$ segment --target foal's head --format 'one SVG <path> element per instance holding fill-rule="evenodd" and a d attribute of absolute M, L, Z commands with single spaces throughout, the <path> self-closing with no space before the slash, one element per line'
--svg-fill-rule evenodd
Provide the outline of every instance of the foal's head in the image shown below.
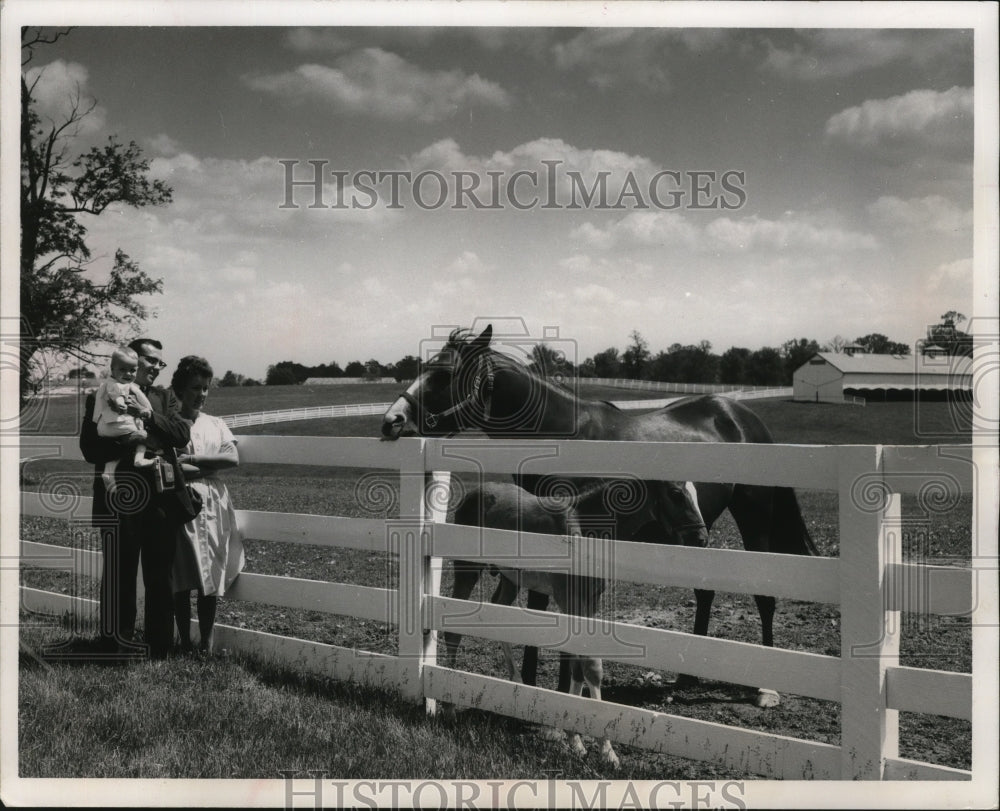
<path fill-rule="evenodd" d="M 620 540 L 646 541 L 704 547 L 707 543 L 708 531 L 698 505 L 696 490 L 691 482 L 651 482 L 633 478 L 621 478 L 610 480 L 585 480 L 580 494 L 573 499 L 573 513 L 583 534 L 608 534 Z"/>

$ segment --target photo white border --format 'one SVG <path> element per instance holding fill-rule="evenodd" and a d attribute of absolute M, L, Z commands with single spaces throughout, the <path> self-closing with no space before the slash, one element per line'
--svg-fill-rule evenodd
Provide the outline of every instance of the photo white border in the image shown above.
<path fill-rule="evenodd" d="M 975 30 L 974 262 L 974 319 L 998 318 L 998 192 L 998 48 L 996 4 L 972 2 L 555 2 L 419 0 L 412 2 L 317 2 L 302 0 L 5 0 L 0 11 L 0 180 L 0 316 L 18 316 L 18 196 L 11 181 L 19 171 L 18 98 L 19 28 L 24 25 L 71 26 L 231 26 L 239 19 L 256 26 L 289 27 L 367 25 L 468 26 L 631 26 L 745 28 L 966 28 Z M 284 806 L 286 788 L 281 780 L 219 780 L 23 779 L 16 777 L 18 761 L 17 732 L 18 568 L 13 566 L 0 569 L 0 720 L 0 796 L 8 805 L 127 805 Z M 973 683 L 973 781 L 969 783 L 884 783 L 747 781 L 745 800 L 749 807 L 873 808 L 878 807 L 996 808 L 998 775 L 998 628 L 976 626 L 973 635 L 973 658 L 979 664 Z M 996 555 L 998 492 L 996 438 L 973 439 L 978 470 L 976 510 L 980 554 Z M 3 436 L 0 464 L 0 513 L 3 517 L 0 554 L 8 562 L 18 555 L 18 450 L 16 438 Z M 18 412 L 18 391 L 12 375 L 6 368 L 0 386 L 0 409 L 5 416 Z M 996 390 L 989 401 L 980 404 L 985 419 L 1000 423 Z M 980 610 L 997 619 L 996 578 L 990 578 L 994 589 Z M 626 787 L 618 783 L 608 795 L 609 803 Z M 296 804 L 313 807 L 306 796 Z"/>

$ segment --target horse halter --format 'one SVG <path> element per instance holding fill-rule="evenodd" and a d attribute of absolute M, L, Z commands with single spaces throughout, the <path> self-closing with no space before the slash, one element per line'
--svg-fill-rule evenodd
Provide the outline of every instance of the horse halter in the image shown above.
<path fill-rule="evenodd" d="M 488 351 L 480 353 L 473 383 L 468 395 L 446 410 L 437 413 L 425 411 L 415 397 L 405 390 L 400 396 L 414 409 L 415 416 L 423 413 L 423 422 L 431 429 L 436 427 L 440 419 L 464 412 L 469 409 L 478 409 L 485 418 L 489 417 L 492 396 L 494 384 L 494 363 Z"/>

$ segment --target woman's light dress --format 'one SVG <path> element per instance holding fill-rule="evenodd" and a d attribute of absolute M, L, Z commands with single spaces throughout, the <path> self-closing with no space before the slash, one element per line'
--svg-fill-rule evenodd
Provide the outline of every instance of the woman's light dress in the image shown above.
<path fill-rule="evenodd" d="M 222 596 L 243 568 L 245 560 L 241 534 L 237 526 L 235 511 L 226 485 L 216 476 L 210 473 L 200 478 L 188 482 L 203 498 L 203 508 L 195 519 L 180 528 L 173 573 L 175 592 L 201 588 L 206 596 Z M 237 442 L 228 426 L 219 418 L 200 412 L 191 429 L 191 438 L 185 452 L 196 456 L 221 453 L 234 448 Z"/>

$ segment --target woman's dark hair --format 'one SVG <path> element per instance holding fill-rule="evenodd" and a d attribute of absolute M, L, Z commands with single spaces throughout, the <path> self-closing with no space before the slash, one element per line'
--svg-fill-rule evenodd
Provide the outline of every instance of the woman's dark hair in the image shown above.
<path fill-rule="evenodd" d="M 181 358 L 171 380 L 171 387 L 175 394 L 179 395 L 190 380 L 195 377 L 205 377 L 211 380 L 214 376 L 214 372 L 208 361 L 201 357 L 192 355 Z"/>

